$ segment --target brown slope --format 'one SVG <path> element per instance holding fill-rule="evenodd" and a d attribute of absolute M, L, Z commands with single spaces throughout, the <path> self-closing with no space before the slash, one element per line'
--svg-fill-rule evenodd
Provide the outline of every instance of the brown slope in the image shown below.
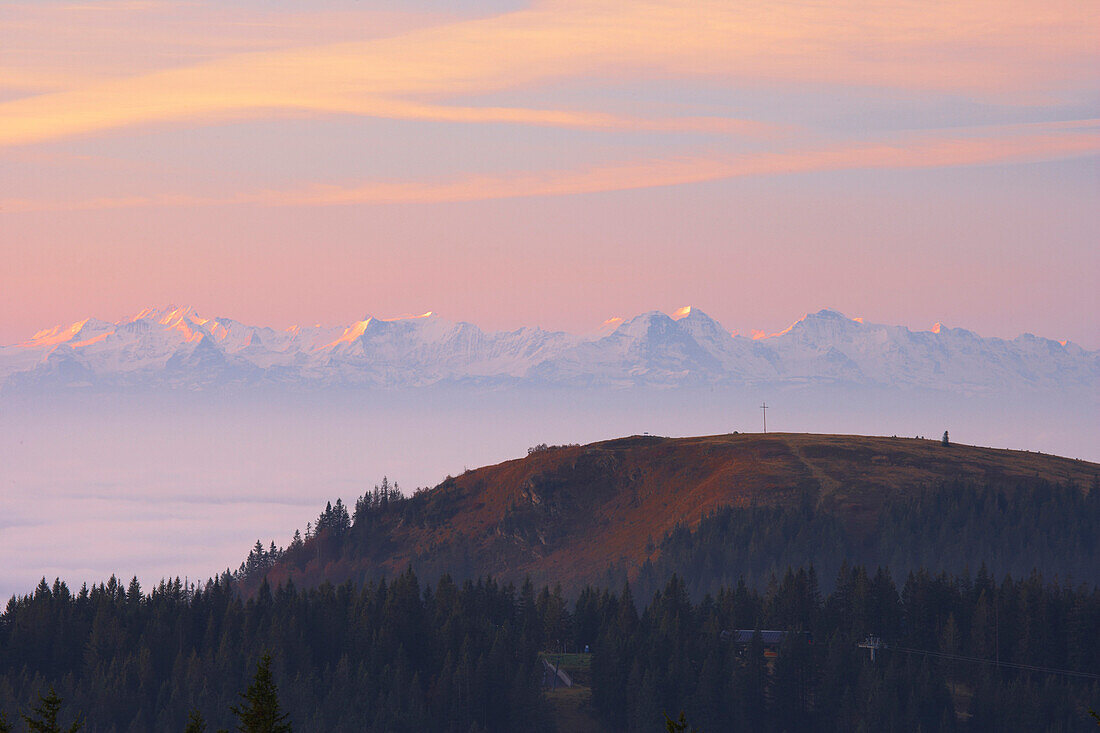
<path fill-rule="evenodd" d="M 770 433 L 678 438 L 638 436 L 586 445 L 555 448 L 465 473 L 410 501 L 401 511 L 384 512 L 370 529 L 337 556 L 317 550 L 277 568 L 270 579 L 276 582 L 288 576 L 342 580 L 382 572 L 391 575 L 412 562 L 421 567 L 452 568 L 456 555 L 466 554 L 470 571 L 569 583 L 598 577 L 612 562 L 634 569 L 650 556 L 664 534 L 680 523 L 696 524 L 705 512 L 727 505 L 794 503 L 807 495 L 840 516 L 854 533 L 870 525 L 886 500 L 944 480 L 960 479 L 1025 486 L 1043 480 L 1074 483 L 1086 490 L 1100 475 L 1100 465 L 1042 454 L 959 445 L 941 446 L 938 441 L 880 437 Z"/>

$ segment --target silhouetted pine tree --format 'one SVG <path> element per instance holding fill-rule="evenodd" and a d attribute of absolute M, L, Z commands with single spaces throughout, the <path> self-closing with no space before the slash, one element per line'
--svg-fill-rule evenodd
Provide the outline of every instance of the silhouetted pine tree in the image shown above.
<path fill-rule="evenodd" d="M 246 692 L 241 694 L 244 705 L 240 707 L 233 706 L 230 711 L 239 719 L 237 730 L 241 733 L 289 733 L 293 730 L 287 722 L 289 716 L 281 710 L 276 687 L 270 670 L 271 658 L 269 654 L 265 654 L 258 663 L 255 675 Z"/>
<path fill-rule="evenodd" d="M 204 718 L 198 710 L 191 710 L 188 717 L 188 721 L 183 733 L 206 733 L 207 725 Z"/>
<path fill-rule="evenodd" d="M 62 733 L 63 730 L 58 722 L 58 717 L 62 701 L 51 685 L 47 694 L 40 697 L 39 703 L 34 709 L 31 716 L 23 715 L 23 719 L 28 729 L 34 733 Z M 64 729 L 65 733 L 75 733 L 83 727 L 83 722 L 78 718 L 68 728 Z"/>

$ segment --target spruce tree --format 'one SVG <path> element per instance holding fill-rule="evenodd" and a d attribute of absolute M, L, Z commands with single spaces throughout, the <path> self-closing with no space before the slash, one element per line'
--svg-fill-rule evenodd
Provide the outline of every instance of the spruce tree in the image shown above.
<path fill-rule="evenodd" d="M 206 733 L 207 729 L 207 724 L 201 714 L 196 708 L 189 712 L 188 721 L 183 733 Z"/>
<path fill-rule="evenodd" d="M 231 707 L 231 712 L 239 719 L 237 730 L 241 733 L 291 733 L 292 727 L 286 722 L 289 715 L 281 711 L 276 687 L 270 670 L 271 658 L 269 654 L 265 654 L 257 664 L 257 669 L 252 682 L 245 693 L 240 694 L 243 702 L 243 707 Z"/>
<path fill-rule="evenodd" d="M 0 711 L 0 733 L 11 733 L 12 730 L 11 725 L 4 714 Z"/>
<path fill-rule="evenodd" d="M 40 698 L 39 704 L 33 709 L 32 716 L 22 715 L 23 719 L 29 731 L 33 733 L 63 733 L 62 729 L 57 720 L 62 701 L 51 685 L 48 693 Z M 83 727 L 83 722 L 79 718 L 66 729 L 64 733 L 75 733 Z"/>
<path fill-rule="evenodd" d="M 696 729 L 693 727 L 690 728 L 685 716 L 685 712 L 681 711 L 678 719 L 674 720 L 666 713 L 664 713 L 665 721 L 665 728 L 668 733 L 696 733 Z"/>

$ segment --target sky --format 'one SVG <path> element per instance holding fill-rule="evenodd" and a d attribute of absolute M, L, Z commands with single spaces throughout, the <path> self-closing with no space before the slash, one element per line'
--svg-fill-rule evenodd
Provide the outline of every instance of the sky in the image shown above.
<path fill-rule="evenodd" d="M 695 305 L 733 331 L 776 333 L 808 312 L 829 308 L 872 322 L 926 329 L 936 322 L 1010 339 L 1026 331 L 1100 350 L 1100 3 L 1087 0 L 534 0 L 6 0 L 0 3 L 0 344 L 19 343 L 43 329 L 92 317 L 115 321 L 149 307 L 188 304 L 204 315 L 280 327 L 431 311 L 493 330 L 530 325 L 590 334 L 609 318 Z M 41 575 L 97 582 L 113 571 L 150 582 L 175 573 L 205 576 L 240 562 L 257 537 L 282 544 L 335 495 L 349 500 L 387 474 L 407 487 L 434 484 L 445 474 L 523 454 L 531 444 L 585 441 L 642 431 L 679 435 L 755 428 L 761 394 L 714 396 L 639 399 L 618 394 L 534 404 L 477 397 L 321 404 L 224 404 L 190 394 L 25 406 L 0 412 L 0 595 L 31 589 Z M 948 424 L 959 441 L 1094 457 L 1095 408 L 1071 395 L 958 400 L 769 394 L 777 429 L 936 435 Z"/>
<path fill-rule="evenodd" d="M 711 0 L 370 1 L 38 0 L 0 4 L 0 345 L 18 342 L 43 328 L 92 316 L 114 321 L 149 306 L 186 302 L 206 314 L 277 326 L 429 311 L 494 329 L 530 325 L 584 332 L 609 318 L 694 303 L 732 330 L 773 332 L 824 306 L 876 322 L 926 328 L 936 321 L 999 337 L 1031 332 L 1100 349 L 1100 216 L 1100 4 L 1075 0 L 976 0 L 950 2 Z"/>

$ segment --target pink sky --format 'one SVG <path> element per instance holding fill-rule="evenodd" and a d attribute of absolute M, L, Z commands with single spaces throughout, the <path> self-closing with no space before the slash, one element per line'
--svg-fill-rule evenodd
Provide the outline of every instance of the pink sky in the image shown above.
<path fill-rule="evenodd" d="M 432 310 L 495 329 L 533 324 L 584 332 L 609 317 L 694 303 L 732 329 L 776 331 L 804 313 L 828 306 L 871 320 L 926 328 L 935 320 L 1005 337 L 1029 331 L 1099 349 L 1100 226 L 1100 5 L 1075 1 L 982 0 L 933 6 L 906 2 L 768 2 L 559 0 L 467 4 L 461 13 L 435 4 L 333 0 L 305 5 L 124 0 L 61 2 L 5 2 L 0 17 L 0 343 L 18 342 L 41 328 L 90 316 L 115 319 L 150 305 L 187 302 L 204 312 L 273 326 Z"/>

